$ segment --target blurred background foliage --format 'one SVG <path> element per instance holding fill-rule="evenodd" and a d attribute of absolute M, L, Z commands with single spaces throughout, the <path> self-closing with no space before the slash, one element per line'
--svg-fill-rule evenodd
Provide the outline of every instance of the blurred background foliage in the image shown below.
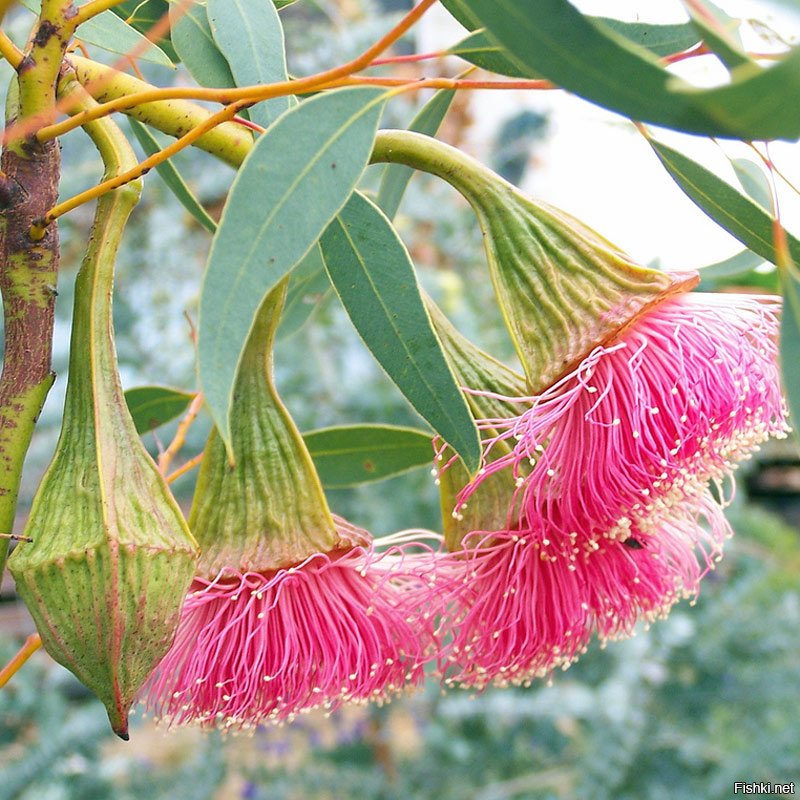
<path fill-rule="evenodd" d="M 630 640 L 590 650 L 575 667 L 529 689 L 489 690 L 477 697 L 455 691 L 443 696 L 436 685 L 384 708 L 344 708 L 330 717 L 314 713 L 289 726 L 259 730 L 252 738 L 221 737 L 190 730 L 163 733 L 144 720 L 134 726 L 131 744 L 121 744 L 110 734 L 103 709 L 71 675 L 38 653 L 0 695 L 0 800 L 217 799 L 278 800 L 398 799 L 481 800 L 572 798 L 650 800 L 730 797 L 735 780 L 800 781 L 800 539 L 773 511 L 795 516 L 797 501 L 790 492 L 766 511 L 740 493 L 731 515 L 737 534 L 717 571 L 706 578 L 696 608 L 682 603 L 668 618 Z M 152 173 L 120 254 L 115 305 L 117 344 L 125 387 L 154 383 L 195 390 L 192 320 L 209 238 Z M 360 422 L 419 423 L 363 346 L 324 282 L 305 298 L 311 322 L 280 338 L 276 362 L 278 386 L 301 429 Z M 412 182 L 396 221 L 425 285 L 464 333 L 511 364 L 513 352 L 492 297 L 474 216 L 445 184 L 418 176 Z M 283 10 L 292 72 L 305 73 L 355 54 L 371 42 L 408 2 L 345 0 L 333 3 L 303 1 Z M 332 509 L 379 535 L 407 527 L 440 528 L 438 496 L 429 473 L 423 469 L 375 485 L 329 492 Z M 47 402 L 26 469 L 20 513 L 24 513 L 55 445 L 63 400 L 73 285 L 92 211 L 83 207 L 64 220 L 55 361 L 59 379 Z M 524 110 L 499 124 L 492 151 L 481 156 L 510 180 L 520 183 L 548 133 L 548 116 Z M 219 211 L 234 172 L 205 155 L 187 150 L 176 158 L 177 165 L 211 213 Z M 79 131 L 63 140 L 64 197 L 98 180 L 99 163 Z M 0 663 L 11 656 L 30 627 L 6 582 L 0 606 Z M 772 493 L 797 453 L 793 445 L 752 465 L 747 485 Z M 443 138 L 457 144 L 467 136 L 472 118 L 471 98 L 458 96 L 444 126 Z M 393 102 L 384 125 L 407 126 L 423 99 Z M 201 417 L 190 433 L 184 456 L 200 452 L 210 423 Z M 146 439 L 153 452 L 173 434 L 168 425 Z M 192 475 L 174 486 L 183 505 L 191 501 Z M 144 73 L 162 85 L 171 78 L 165 70 L 143 64 Z M 371 168 L 366 188 L 377 187 L 379 168 Z M 778 483 L 759 479 L 778 464 Z M 188 80 L 180 68 L 172 80 Z"/>

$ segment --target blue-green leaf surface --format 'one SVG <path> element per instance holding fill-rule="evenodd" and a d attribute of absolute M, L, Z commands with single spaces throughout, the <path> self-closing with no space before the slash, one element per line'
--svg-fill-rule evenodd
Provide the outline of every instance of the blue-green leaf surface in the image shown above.
<path fill-rule="evenodd" d="M 322 93 L 289 110 L 259 138 L 235 178 L 210 252 L 200 300 L 198 352 L 200 380 L 207 404 L 224 441 L 230 442 L 228 414 L 239 360 L 258 309 L 265 295 L 303 258 L 347 200 L 368 162 L 386 93 L 372 88 L 356 87 Z"/>
<path fill-rule="evenodd" d="M 284 81 L 288 79 L 284 43 L 283 29 L 275 6 L 271 0 L 208 0 L 208 18 L 215 41 L 229 64 L 237 86 L 246 86 Z M 253 121 L 264 127 L 271 125 L 289 106 L 289 97 L 284 96 L 262 101 L 251 108 L 249 113 Z"/>
<path fill-rule="evenodd" d="M 172 43 L 182 61 L 199 85 L 211 88 L 221 88 L 232 87 L 236 85 L 230 66 L 217 45 L 212 33 L 205 4 L 195 3 L 182 13 L 180 6 L 172 5 L 170 9 L 170 16 L 172 23 Z"/>
<path fill-rule="evenodd" d="M 157 165 L 155 169 L 164 182 L 184 207 L 200 225 L 213 234 L 217 230 L 217 225 L 197 199 L 174 165 L 169 160 Z M 127 121 L 147 156 L 153 155 L 161 150 L 161 146 L 157 140 L 144 125 L 130 116 Z"/>
<path fill-rule="evenodd" d="M 321 238 L 323 256 L 332 283 L 359 334 L 376 359 L 415 409 L 462 458 L 470 470 L 477 469 L 480 453 L 480 445 L 476 428 L 464 397 L 449 366 L 422 300 L 414 269 L 406 249 L 386 217 L 371 201 L 356 192 Z"/>

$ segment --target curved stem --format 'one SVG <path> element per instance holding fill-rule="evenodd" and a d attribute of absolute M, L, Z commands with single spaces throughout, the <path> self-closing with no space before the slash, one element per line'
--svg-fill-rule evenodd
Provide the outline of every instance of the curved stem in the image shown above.
<path fill-rule="evenodd" d="M 181 89 L 158 89 L 151 87 L 140 96 L 126 96 L 106 103 L 95 109 L 89 110 L 61 123 L 39 130 L 36 135 L 41 141 L 59 136 L 89 121 L 132 106 L 159 100 L 182 99 L 199 99 L 228 104 L 242 101 L 246 105 L 281 96 L 292 95 L 334 87 L 338 81 L 369 67 L 372 61 L 406 33 L 437 0 L 422 0 L 418 5 L 405 15 L 395 27 L 356 58 L 346 63 L 305 78 L 231 89 L 205 89 L 201 88 Z M 15 135 L 20 136 L 23 132 L 17 131 Z M 90 85 L 86 87 L 94 94 Z"/>
<path fill-rule="evenodd" d="M 27 661 L 42 645 L 42 641 L 38 633 L 34 633 L 29 635 L 20 649 L 2 670 L 0 670 L 0 688 L 3 688 L 8 682 L 20 669 Z"/>

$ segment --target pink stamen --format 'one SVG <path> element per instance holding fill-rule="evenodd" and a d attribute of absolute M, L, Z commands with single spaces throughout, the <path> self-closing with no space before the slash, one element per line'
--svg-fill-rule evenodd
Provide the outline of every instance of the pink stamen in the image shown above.
<path fill-rule="evenodd" d="M 535 526 L 537 520 L 547 518 L 563 536 L 578 529 L 593 539 L 624 534 L 629 521 L 659 520 L 655 511 L 672 507 L 698 494 L 709 480 L 722 480 L 768 436 L 784 437 L 788 429 L 776 364 L 779 300 L 739 295 L 687 294 L 666 301 L 628 327 L 616 340 L 594 350 L 575 370 L 535 397 L 500 399 L 527 405 L 517 418 L 482 420 L 479 426 L 496 434 L 484 441 L 484 469 L 457 497 L 460 506 L 490 474 L 510 467 L 520 484 L 516 498 L 521 528 Z M 513 452 L 491 461 L 493 446 L 502 440 L 513 444 Z"/>
<path fill-rule="evenodd" d="M 430 549 L 416 547 L 412 554 L 406 545 L 395 545 L 380 555 L 370 547 L 356 547 L 348 551 L 314 555 L 294 567 L 264 573 L 224 571 L 212 580 L 196 578 L 184 605 L 182 619 L 173 646 L 145 687 L 144 700 L 157 717 L 171 724 L 193 723 L 225 729 L 252 729 L 264 721 L 291 721 L 295 715 L 321 706 L 330 711 L 344 702 L 380 701 L 423 682 L 423 665 L 432 647 L 433 624 L 422 617 L 423 609 L 411 609 L 406 599 L 407 589 L 432 581 L 433 560 Z"/>

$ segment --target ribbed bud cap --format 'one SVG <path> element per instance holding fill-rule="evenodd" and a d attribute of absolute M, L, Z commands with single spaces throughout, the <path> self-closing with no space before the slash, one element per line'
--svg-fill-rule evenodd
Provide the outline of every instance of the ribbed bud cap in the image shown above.
<path fill-rule="evenodd" d="M 466 505 L 458 504 L 457 496 L 472 477 L 450 448 L 444 448 L 437 456 L 436 470 L 439 486 L 445 543 L 449 551 L 461 550 L 463 538 L 475 530 L 492 530 L 504 527 L 513 527 L 514 521 L 508 519 L 516 486 L 511 470 L 499 471 L 485 479 Z M 482 350 L 460 333 L 431 299 L 426 297 L 427 309 L 449 362 L 460 386 L 506 397 L 524 396 L 527 390 L 523 377 Z M 496 397 L 471 391 L 465 394 L 473 416 L 477 419 L 504 419 L 515 416 L 518 412 L 514 405 Z M 510 453 L 510 447 L 503 441 L 489 459 L 496 458 Z"/>
<path fill-rule="evenodd" d="M 276 570 L 299 563 L 314 554 L 349 548 L 365 542 L 346 540 L 337 530 L 310 456 L 300 434 L 275 389 L 272 372 L 272 351 L 275 333 L 285 298 L 285 281 L 267 297 L 259 312 L 239 369 L 231 414 L 232 449 L 236 463 L 230 464 L 223 442 L 215 431 L 211 434 L 201 467 L 189 523 L 201 546 L 200 575 L 211 578 L 226 568 L 240 572 Z"/>
<path fill-rule="evenodd" d="M 591 350 L 617 335 L 641 313 L 675 293 L 689 290 L 700 280 L 695 273 L 669 273 L 637 265 L 620 250 L 584 224 L 564 212 L 534 200 L 463 152 L 423 135 L 404 131 L 382 131 L 377 138 L 373 160 L 402 163 L 432 173 L 449 182 L 469 201 L 479 220 L 497 298 L 529 384 L 527 395 L 539 392 L 575 367 Z"/>
<path fill-rule="evenodd" d="M 171 644 L 178 623 L 182 603 L 194 572 L 198 549 L 178 507 L 140 439 L 127 408 L 116 367 L 111 318 L 111 298 L 114 258 L 125 221 L 138 196 L 137 188 L 129 186 L 100 199 L 88 252 L 77 278 L 69 376 L 62 431 L 55 454 L 37 492 L 24 533 L 34 541 L 19 545 L 8 562 L 19 592 L 33 616 L 46 651 L 74 674 L 104 702 L 114 731 L 123 739 L 128 739 L 128 711 L 139 689 Z"/>

